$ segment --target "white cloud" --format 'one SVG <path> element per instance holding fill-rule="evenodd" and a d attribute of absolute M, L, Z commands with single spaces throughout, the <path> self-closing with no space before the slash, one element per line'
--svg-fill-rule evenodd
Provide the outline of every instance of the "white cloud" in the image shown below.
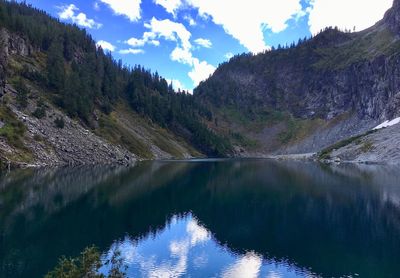
<path fill-rule="evenodd" d="M 164 39 L 168 41 L 176 42 L 176 46 L 170 55 L 171 60 L 190 66 L 192 68 L 188 75 L 192 80 L 194 85 L 196 86 L 214 72 L 216 68 L 205 61 L 201 61 L 193 56 L 192 51 L 192 45 L 190 41 L 191 37 L 191 33 L 186 28 L 183 24 L 172 21 L 168 19 L 162 20 L 158 20 L 153 17 L 150 21 L 144 24 L 145 28 L 149 29 L 149 31 L 144 33 L 142 39 L 134 38 L 129 39 L 126 43 L 133 47 L 142 47 L 147 44 L 152 44 L 157 46 L 161 43 L 157 39 Z M 197 43 L 202 43 L 207 46 L 211 46 L 211 42 L 204 39 L 194 41 Z"/>
<path fill-rule="evenodd" d="M 192 71 L 188 73 L 189 77 L 192 79 L 196 87 L 201 81 L 203 81 L 209 77 L 209 76 L 215 72 L 216 68 L 212 65 L 208 64 L 205 60 L 200 62 L 197 58 L 193 58 L 193 66 Z"/>
<path fill-rule="evenodd" d="M 238 259 L 234 264 L 230 266 L 222 273 L 222 277 L 225 278 L 254 278 L 259 277 L 259 274 L 262 263 L 262 259 L 260 256 L 253 253 L 247 253 L 246 255 L 241 258 Z"/>
<path fill-rule="evenodd" d="M 170 56 L 171 60 L 176 61 L 180 63 L 192 66 L 193 62 L 193 57 L 191 52 L 190 51 L 190 50 L 178 47 L 176 47 L 173 51 Z"/>
<path fill-rule="evenodd" d="M 172 84 L 172 86 L 174 89 L 175 90 L 181 89 L 182 90 L 186 90 L 185 87 L 179 80 L 175 79 L 167 79 L 168 84 Z"/>
<path fill-rule="evenodd" d="M 115 51 L 116 47 L 110 43 L 106 41 L 102 40 L 101 40 L 96 43 L 97 48 L 98 47 L 100 47 L 104 50 L 107 50 L 112 52 Z"/>
<path fill-rule="evenodd" d="M 141 17 L 141 10 L 140 8 L 141 4 L 141 0 L 99 0 L 102 2 L 108 5 L 113 10 L 115 14 L 120 15 L 126 16 L 129 20 L 133 22 L 139 20 Z"/>
<path fill-rule="evenodd" d="M 150 29 L 150 34 L 154 36 L 154 37 L 158 37 L 163 38 L 167 40 L 180 42 L 183 48 L 187 49 L 191 49 L 190 37 L 191 39 L 191 34 L 186 28 L 183 24 L 174 22 L 168 19 L 162 20 L 158 20 L 153 17 L 150 23 L 146 23 L 145 26 L 146 28 Z"/>
<path fill-rule="evenodd" d="M 343 30 L 346 29 L 351 31 L 355 27 L 356 31 L 365 29 L 371 26 L 382 18 L 387 9 L 391 7 L 393 0 L 334 0 L 336 1 L 328 0 L 311 0 L 310 3 L 311 6 L 308 10 L 310 14 L 309 17 L 309 24 L 311 33 L 315 34 L 326 27 L 336 26 Z"/>
<path fill-rule="evenodd" d="M 189 261 L 189 255 L 192 250 L 201 243 L 204 243 L 210 240 L 210 234 L 204 227 L 200 226 L 195 219 L 190 219 L 186 225 L 186 232 L 181 238 L 180 235 L 175 235 L 169 243 L 167 252 L 166 254 L 142 255 L 143 249 L 140 247 L 141 243 L 136 243 L 128 238 L 127 238 L 122 242 L 114 243 L 113 245 L 107 253 L 107 259 L 111 258 L 115 250 L 120 250 L 122 259 L 127 262 L 129 267 L 134 264 L 139 266 L 142 276 L 147 277 L 182 277 L 187 272 Z M 155 243 L 158 248 L 164 248 L 165 242 L 162 240 L 163 236 L 162 234 L 154 238 L 149 239 L 150 246 Z M 203 254 L 202 261 L 205 262 L 209 259 L 206 254 Z M 171 220 L 171 225 L 176 225 L 176 223 L 174 224 Z M 104 267 L 100 271 L 106 270 Z"/>
<path fill-rule="evenodd" d="M 197 24 L 195 20 L 189 15 L 185 15 L 184 17 L 184 21 L 185 19 L 189 24 L 191 26 L 196 26 Z"/>
<path fill-rule="evenodd" d="M 182 1 L 180 0 L 154 0 L 155 3 L 164 7 L 167 12 L 172 14 L 175 18 L 176 15 L 176 12 L 181 5 L 182 5 Z"/>
<path fill-rule="evenodd" d="M 139 47 L 144 46 L 147 41 L 143 39 L 132 38 L 125 42 L 131 46 L 135 47 Z"/>
<path fill-rule="evenodd" d="M 264 50 L 269 47 L 265 44 L 263 31 L 267 27 L 276 33 L 283 31 L 287 28 L 286 22 L 302 11 L 300 0 L 283 0 L 275 1 L 269 5 L 265 1 L 255 0 L 240 1 L 224 0 L 214 1 L 216 0 L 187 0 L 187 4 L 193 7 L 198 8 L 200 16 L 209 16 L 214 23 L 223 26 L 224 30 L 238 40 L 244 46 L 249 50 L 256 53 Z"/>
<path fill-rule="evenodd" d="M 93 29 L 93 28 L 98 29 L 102 27 L 102 24 L 96 22 L 92 19 L 87 18 L 86 14 L 82 13 L 75 14 L 80 10 L 73 4 L 71 4 L 67 6 L 60 7 L 61 11 L 58 14 L 59 18 L 63 20 L 70 20 L 74 23 L 80 26 Z"/>
<path fill-rule="evenodd" d="M 209 39 L 199 38 L 194 41 L 194 42 L 199 45 L 206 48 L 210 48 L 212 47 L 212 43 Z"/>
<path fill-rule="evenodd" d="M 210 239 L 210 237 L 209 233 L 206 228 L 203 227 L 199 225 L 197 221 L 192 219 L 187 225 L 186 230 L 188 234 L 189 234 L 191 239 L 190 240 L 191 246 L 194 246 L 201 242 L 204 242 Z"/>
<path fill-rule="evenodd" d="M 160 44 L 160 42 L 159 41 L 154 39 L 156 36 L 157 35 L 151 32 L 145 32 L 142 39 L 134 38 L 132 38 L 126 41 L 127 44 L 133 47 L 141 47 L 145 45 L 146 44 L 154 45 L 155 46 L 159 46 Z"/>
<path fill-rule="evenodd" d="M 95 11 L 99 11 L 100 10 L 100 6 L 98 2 L 94 2 L 93 7 L 93 8 Z"/>
<path fill-rule="evenodd" d="M 227 52 L 229 53 L 226 53 L 224 57 L 229 60 L 233 57 L 234 57 L 234 54 L 231 52 Z"/>
<path fill-rule="evenodd" d="M 129 54 L 141 54 L 145 53 L 143 49 L 136 49 L 131 48 L 127 49 L 124 49 L 119 51 L 119 53 L 124 55 Z"/>

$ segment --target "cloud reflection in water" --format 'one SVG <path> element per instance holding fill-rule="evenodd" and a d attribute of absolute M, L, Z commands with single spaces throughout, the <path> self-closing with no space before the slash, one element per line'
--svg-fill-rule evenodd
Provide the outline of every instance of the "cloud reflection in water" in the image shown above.
<path fill-rule="evenodd" d="M 128 277 L 145 277 L 164 278 L 183 277 L 190 274 L 190 277 L 254 278 L 259 277 L 273 278 L 290 277 L 315 277 L 310 273 L 302 273 L 290 266 L 273 262 L 266 262 L 261 256 L 252 251 L 242 255 L 235 254 L 215 241 L 210 232 L 204 227 L 199 222 L 193 215 L 189 214 L 184 216 L 174 216 L 162 231 L 136 241 L 127 236 L 124 240 L 115 242 L 103 257 L 108 260 L 115 250 L 119 250 L 127 268 Z M 106 274 L 107 269 L 100 270 Z"/>

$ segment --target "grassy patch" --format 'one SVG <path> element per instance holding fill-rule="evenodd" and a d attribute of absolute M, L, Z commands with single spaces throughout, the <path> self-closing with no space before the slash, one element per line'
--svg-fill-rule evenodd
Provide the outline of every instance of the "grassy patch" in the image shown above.
<path fill-rule="evenodd" d="M 115 119 L 113 119 L 112 115 L 108 116 L 103 115 L 99 121 L 100 127 L 95 132 L 100 136 L 104 138 L 110 142 L 110 143 L 118 145 L 119 144 L 123 146 L 133 153 L 137 155 L 142 158 L 150 159 L 154 157 L 153 156 L 148 146 L 126 130 L 117 123 Z"/>
<path fill-rule="evenodd" d="M 0 130 L 0 136 L 6 138 L 7 142 L 11 145 L 15 147 L 20 149 L 25 148 L 23 144 L 22 139 L 26 131 L 25 125 L 19 121 L 8 107 L 1 105 L 0 108 L 0 120 L 5 124 Z"/>
<path fill-rule="evenodd" d="M 366 141 L 368 142 L 363 142 L 365 143 L 361 146 L 360 150 L 364 153 L 366 153 L 372 150 L 374 147 L 373 143 L 370 141 Z"/>
<path fill-rule="evenodd" d="M 257 128 L 261 126 L 270 125 L 277 123 L 286 119 L 290 116 L 286 113 L 278 111 L 266 109 L 261 109 L 256 111 L 248 112 L 244 112 L 239 109 L 232 107 L 226 107 L 221 109 L 221 113 L 226 121 L 236 123 L 248 129 L 253 129 Z"/>
<path fill-rule="evenodd" d="M 358 145 L 361 143 L 361 139 L 366 136 L 368 135 L 376 132 L 375 130 L 371 130 L 361 135 L 355 136 L 338 142 L 321 151 L 318 156 L 320 160 L 326 159 L 330 159 L 332 151 L 342 148 L 351 144 L 352 143 L 354 143 Z M 367 144 L 366 146 L 365 144 L 360 148 L 363 150 L 365 146 L 365 149 L 367 152 L 369 147 L 374 147 Z"/>
<path fill-rule="evenodd" d="M 255 140 L 253 140 L 239 133 L 235 132 L 231 132 L 230 135 L 230 137 L 234 143 L 238 144 L 238 145 L 252 149 L 254 149 L 258 147 L 258 142 Z"/>
<path fill-rule="evenodd" d="M 168 138 L 166 134 L 160 134 L 164 132 L 163 131 L 159 131 L 161 132 L 159 133 L 154 134 L 153 139 L 154 144 L 158 147 L 163 151 L 172 155 L 173 157 L 178 158 L 182 158 L 183 156 L 180 150 L 173 145 L 175 144 L 170 143 L 170 138 Z"/>
<path fill-rule="evenodd" d="M 400 43 L 391 32 L 390 30 L 381 30 L 364 34 L 362 36 L 338 46 L 317 49 L 317 51 L 321 58 L 317 63 L 313 65 L 316 69 L 343 69 L 350 65 L 361 61 L 370 60 L 381 55 L 390 55 L 394 53 L 394 51 L 398 50 Z"/>
<path fill-rule="evenodd" d="M 324 124 L 324 121 L 320 119 L 312 119 L 306 120 L 298 119 L 291 117 L 287 117 L 284 121 L 286 125 L 285 131 L 281 132 L 278 136 L 279 141 L 283 144 L 287 144 L 293 142 L 300 141 L 304 139 L 315 131 L 316 129 Z"/>
<path fill-rule="evenodd" d="M 0 108 L 0 119 L 4 125 L 0 130 L 0 137 L 5 138 L 8 144 L 13 147 L 17 150 L 9 159 L 17 161 L 28 162 L 32 160 L 33 156 L 29 149 L 24 146 L 23 140 L 26 130 L 25 125 L 17 119 L 13 113 L 7 106 L 1 105 Z"/>

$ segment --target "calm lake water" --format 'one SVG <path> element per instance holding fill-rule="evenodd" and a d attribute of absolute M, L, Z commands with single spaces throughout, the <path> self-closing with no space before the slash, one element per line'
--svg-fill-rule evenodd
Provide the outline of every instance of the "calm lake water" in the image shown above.
<path fill-rule="evenodd" d="M 311 163 L 266 161 L 262 160 L 228 160 L 221 161 L 159 162 L 139 164 L 132 168 L 110 167 L 87 167 L 50 170 L 23 170 L 12 172 L 0 178 L 0 277 L 41 277 L 52 269 L 61 255 L 76 256 L 86 247 L 94 244 L 99 247 L 105 260 L 115 249 L 120 249 L 129 277 L 261 277 L 265 278 L 296 277 L 400 277 L 400 168 L 387 166 L 357 165 L 328 166 Z"/>

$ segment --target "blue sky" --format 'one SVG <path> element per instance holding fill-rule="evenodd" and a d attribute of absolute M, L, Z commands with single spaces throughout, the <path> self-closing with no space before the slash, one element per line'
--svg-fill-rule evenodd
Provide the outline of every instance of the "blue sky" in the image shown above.
<path fill-rule="evenodd" d="M 71 0 L 27 0 L 30 4 L 45 11 L 64 22 L 74 23 L 87 30 L 102 47 L 113 54 L 116 59 L 122 59 L 123 63 L 130 65 L 140 64 L 158 73 L 173 83 L 175 88 L 191 90 L 201 81 L 207 78 L 216 68 L 221 63 L 228 60 L 233 55 L 245 52 L 259 52 L 280 44 L 284 45 L 315 33 L 327 26 L 337 26 L 342 29 L 361 30 L 370 26 L 383 17 L 384 13 L 392 5 L 392 0 L 229 0 L 87 0 L 83 1 Z"/>

